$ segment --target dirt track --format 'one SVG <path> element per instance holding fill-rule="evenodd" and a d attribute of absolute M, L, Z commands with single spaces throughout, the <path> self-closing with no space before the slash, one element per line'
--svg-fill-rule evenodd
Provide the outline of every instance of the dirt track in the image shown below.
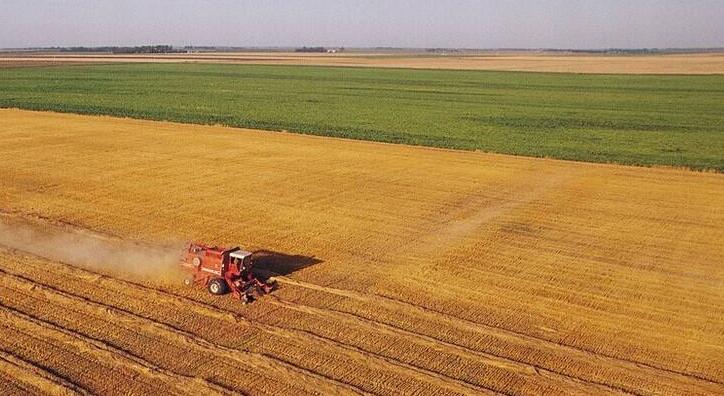
<path fill-rule="evenodd" d="M 506 53 L 483 55 L 434 55 L 406 54 L 394 55 L 372 54 L 309 54 L 287 53 L 200 53 L 194 54 L 141 55 L 56 54 L 44 55 L 0 54 L 0 67 L 44 65 L 125 62 L 183 63 L 188 62 L 210 63 L 305 65 L 367 67 L 412 68 L 433 69 L 522 71 L 578 73 L 644 74 L 724 74 L 724 53 L 647 55 L 564 55 L 517 53 Z"/>
<path fill-rule="evenodd" d="M 673 170 L 587 164 L 410 147 L 225 128 L 0 109 L 0 207 L 4 217 L 83 230 L 123 239 L 157 242 L 197 239 L 283 253 L 291 259 L 270 266 L 279 276 L 280 290 L 249 306 L 196 290 L 50 261 L 15 250 L 0 249 L 0 391 L 122 392 L 155 393 L 166 389 L 179 393 L 365 393 L 380 394 L 551 393 L 718 394 L 724 389 L 724 175 Z"/>

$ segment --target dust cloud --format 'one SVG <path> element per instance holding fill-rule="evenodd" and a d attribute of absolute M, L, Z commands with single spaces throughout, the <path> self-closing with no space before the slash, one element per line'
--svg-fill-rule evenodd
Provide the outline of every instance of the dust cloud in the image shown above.
<path fill-rule="evenodd" d="M 184 247 L 183 243 L 154 246 L 133 242 L 113 239 L 86 231 L 69 229 L 45 224 L 41 225 L 14 220 L 6 221 L 0 217 L 0 247 L 9 248 L 51 260 L 69 264 L 105 274 L 165 283 L 180 278 L 178 263 Z"/>

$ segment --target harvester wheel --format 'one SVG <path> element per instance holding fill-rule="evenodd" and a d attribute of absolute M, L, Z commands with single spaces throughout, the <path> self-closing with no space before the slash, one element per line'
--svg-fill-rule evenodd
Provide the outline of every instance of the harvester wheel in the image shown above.
<path fill-rule="evenodd" d="M 187 276 L 189 277 L 185 277 L 183 281 L 184 285 L 188 286 L 192 286 L 194 282 L 194 277 L 192 276 Z"/>
<path fill-rule="evenodd" d="M 199 257 L 194 257 L 192 260 L 192 264 L 197 267 L 199 267 L 201 264 L 201 258 Z"/>
<path fill-rule="evenodd" d="M 217 295 L 221 295 L 226 293 L 227 291 L 227 286 L 226 282 L 222 279 L 218 278 L 211 280 L 208 285 L 208 289 L 211 294 Z"/>

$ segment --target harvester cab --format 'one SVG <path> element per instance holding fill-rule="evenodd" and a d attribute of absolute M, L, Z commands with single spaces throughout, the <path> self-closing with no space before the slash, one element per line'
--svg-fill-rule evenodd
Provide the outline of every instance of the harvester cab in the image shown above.
<path fill-rule="evenodd" d="M 236 297 L 248 303 L 254 299 L 254 294 L 261 295 L 268 293 L 272 290 L 272 285 L 258 279 L 253 271 L 253 254 L 238 247 L 229 249 L 197 243 L 190 243 L 181 260 L 181 266 L 187 273 L 184 283 L 189 286 L 198 285 L 204 285 L 212 295 L 221 295 L 230 292 Z"/>
<path fill-rule="evenodd" d="M 239 272 L 243 271 L 247 269 L 251 269 L 252 263 L 252 252 L 245 251 L 238 249 L 240 250 L 234 250 L 229 253 L 230 259 L 230 265 L 233 265 Z"/>

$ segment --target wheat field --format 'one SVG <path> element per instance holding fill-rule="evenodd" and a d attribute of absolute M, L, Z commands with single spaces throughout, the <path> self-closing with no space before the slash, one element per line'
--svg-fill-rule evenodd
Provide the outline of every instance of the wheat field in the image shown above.
<path fill-rule="evenodd" d="M 279 288 L 250 305 L 171 282 L 126 276 L 121 267 L 101 270 L 59 261 L 15 247 L 0 246 L 0 393 L 347 394 L 723 394 L 724 385 L 724 174 L 662 168 L 643 168 L 505 156 L 220 127 L 0 109 L 0 221 L 21 221 L 154 245 L 193 240 L 278 252 L 299 260 L 273 266 Z"/>

